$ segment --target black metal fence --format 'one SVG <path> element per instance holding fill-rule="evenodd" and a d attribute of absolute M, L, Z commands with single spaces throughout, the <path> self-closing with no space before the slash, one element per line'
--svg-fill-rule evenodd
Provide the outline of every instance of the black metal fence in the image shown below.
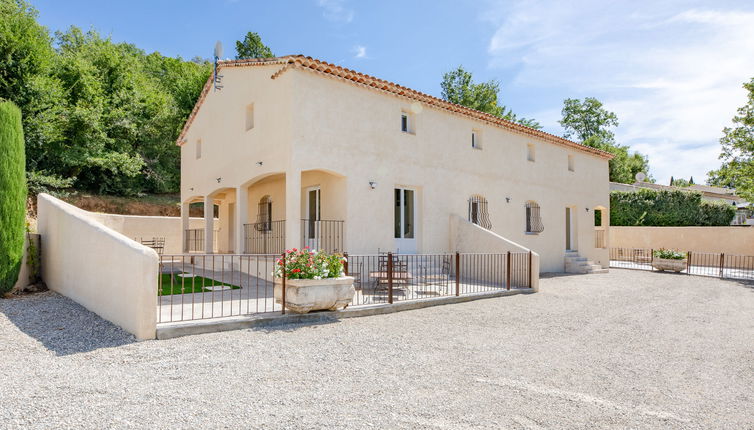
<path fill-rule="evenodd" d="M 424 300 L 436 297 L 465 295 L 477 293 L 501 291 L 532 287 L 532 253 L 503 253 L 495 254 L 473 253 L 423 254 L 398 254 L 387 253 L 376 255 L 346 255 L 345 274 L 354 277 L 355 292 L 351 306 L 392 303 L 409 300 Z M 280 290 L 276 299 L 273 273 L 280 254 L 196 254 L 192 255 L 162 255 L 160 261 L 160 273 L 158 283 L 158 323 L 214 318 L 282 311 L 285 298 Z"/>
<path fill-rule="evenodd" d="M 302 242 L 302 246 L 307 246 L 312 249 L 323 250 L 330 253 L 343 252 L 343 243 L 344 221 L 340 220 L 324 220 L 302 219 L 301 222 Z"/>
<path fill-rule="evenodd" d="M 276 261 L 281 255 L 239 255 L 207 254 L 187 255 L 162 255 L 160 259 L 160 272 L 158 282 L 158 323 L 202 319 L 281 311 L 281 306 L 275 302 L 273 295 L 273 272 Z"/>
<path fill-rule="evenodd" d="M 281 254 L 285 249 L 285 220 L 260 222 L 249 224 L 244 224 L 244 252 L 247 254 Z"/>
<path fill-rule="evenodd" d="M 678 273 L 694 275 L 747 280 L 754 280 L 754 256 L 688 251 L 684 262 L 685 268 Z M 628 248 L 610 248 L 609 252 L 610 258 L 610 267 L 644 270 L 655 270 L 654 249 Z"/>
<path fill-rule="evenodd" d="M 446 254 L 398 254 L 387 253 L 378 255 L 347 255 L 347 274 L 354 277 L 354 285 L 356 292 L 353 304 L 358 305 L 381 303 L 391 303 L 404 300 L 418 300 L 437 297 L 506 290 L 513 288 L 530 288 L 532 280 L 530 253 L 479 254 L 466 253 Z"/>

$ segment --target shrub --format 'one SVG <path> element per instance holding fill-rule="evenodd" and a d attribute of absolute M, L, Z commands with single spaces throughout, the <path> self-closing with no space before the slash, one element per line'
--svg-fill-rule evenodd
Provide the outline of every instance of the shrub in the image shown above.
<path fill-rule="evenodd" d="M 23 254 L 25 223 L 26 190 L 25 175 L 25 152 L 20 109 L 10 102 L 0 102 L 0 191 L 0 247 L 0 294 L 10 291 L 17 280 Z"/>
<path fill-rule="evenodd" d="M 656 258 L 664 259 L 679 260 L 683 260 L 687 258 L 687 254 L 679 251 L 664 249 L 662 248 L 653 252 L 653 257 Z"/>
<path fill-rule="evenodd" d="M 283 276 L 283 268 L 285 268 L 285 279 L 318 279 L 335 278 L 343 276 L 344 266 L 344 258 L 338 254 L 328 254 L 322 251 L 312 251 L 307 247 L 302 250 L 298 250 L 295 248 L 291 250 L 286 250 L 284 258 L 277 259 L 276 266 L 274 275 L 279 278 Z"/>
<path fill-rule="evenodd" d="M 731 205 L 727 205 L 723 203 L 703 202 L 701 193 L 689 191 L 640 189 L 636 192 L 613 191 L 610 196 L 611 208 L 611 225 L 618 226 L 729 226 L 735 215 L 735 208 Z"/>

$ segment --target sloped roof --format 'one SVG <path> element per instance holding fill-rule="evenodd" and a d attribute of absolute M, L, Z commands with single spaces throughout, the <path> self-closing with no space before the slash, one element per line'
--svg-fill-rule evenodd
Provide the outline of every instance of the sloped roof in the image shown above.
<path fill-rule="evenodd" d="M 529 127 L 435 97 L 397 84 L 303 55 L 292 55 L 283 57 L 218 61 L 218 70 L 228 67 L 245 67 L 280 64 L 281 68 L 271 75 L 271 79 L 276 79 L 290 69 L 299 69 L 311 71 L 318 74 L 386 93 L 416 101 L 447 111 L 498 126 L 514 133 L 527 135 L 541 139 L 554 144 L 571 148 L 607 159 L 612 159 L 613 155 L 607 152 L 571 141 L 567 139 Z M 178 146 L 184 142 L 185 136 L 203 102 L 207 96 L 212 86 L 212 77 L 210 76 L 198 100 L 184 126 L 177 140 Z"/>

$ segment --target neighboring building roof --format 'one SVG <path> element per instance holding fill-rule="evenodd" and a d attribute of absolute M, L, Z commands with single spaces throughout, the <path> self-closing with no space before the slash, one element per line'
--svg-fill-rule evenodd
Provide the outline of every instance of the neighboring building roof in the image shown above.
<path fill-rule="evenodd" d="M 561 137 L 535 129 L 479 111 L 443 100 L 400 85 L 319 60 L 301 55 L 281 57 L 239 60 L 218 61 L 218 70 L 225 67 L 241 67 L 279 64 L 284 66 L 272 75 L 270 79 L 275 79 L 291 68 L 300 68 L 352 83 L 413 100 L 444 110 L 489 123 L 516 133 L 529 135 L 555 144 L 568 147 L 607 159 L 612 159 L 613 155 L 607 152 L 571 141 Z M 177 140 L 177 144 L 181 145 L 189 128 L 212 85 L 212 76 L 210 76 L 198 100 L 184 126 Z"/>
<path fill-rule="evenodd" d="M 644 182 L 637 182 L 633 184 L 626 184 L 614 182 L 610 182 L 610 190 L 621 191 L 641 188 L 674 191 L 672 190 L 689 191 L 694 191 L 699 192 L 705 197 L 729 200 L 736 202 L 743 202 L 742 198 L 734 194 L 734 190 L 723 188 L 700 185 L 698 186 L 680 187 Z M 727 191 L 723 193 L 718 192 L 706 191 L 706 189 L 713 189 Z"/>
<path fill-rule="evenodd" d="M 731 188 L 715 187 L 716 186 L 700 185 L 694 184 L 687 187 L 690 189 L 697 190 L 697 191 L 714 193 L 719 194 L 726 194 L 735 195 L 737 190 Z"/>

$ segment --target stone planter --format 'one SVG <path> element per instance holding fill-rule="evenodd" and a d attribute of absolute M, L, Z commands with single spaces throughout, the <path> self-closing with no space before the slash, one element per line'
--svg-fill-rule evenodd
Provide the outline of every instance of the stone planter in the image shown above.
<path fill-rule="evenodd" d="M 350 276 L 317 280 L 311 279 L 286 279 L 286 308 L 298 313 L 305 313 L 315 310 L 334 310 L 346 308 L 351 302 L 355 293 L 353 285 L 354 278 Z M 274 296 L 277 303 L 282 303 L 282 279 L 275 279 Z"/>
<path fill-rule="evenodd" d="M 687 268 L 687 259 L 680 260 L 670 259 L 654 258 L 652 261 L 652 266 L 656 269 L 660 271 L 673 271 L 677 273 L 682 271 Z"/>

